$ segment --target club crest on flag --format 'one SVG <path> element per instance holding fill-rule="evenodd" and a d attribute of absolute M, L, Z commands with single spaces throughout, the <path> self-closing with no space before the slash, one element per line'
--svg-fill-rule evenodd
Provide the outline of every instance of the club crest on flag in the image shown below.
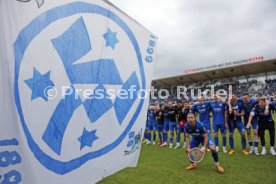
<path fill-rule="evenodd" d="M 40 163 L 46 168 L 58 174 L 65 174 L 77 169 L 92 160 L 107 155 L 116 149 L 124 140 L 128 141 L 129 135 L 144 105 L 144 98 L 138 98 L 137 92 L 131 97 L 122 99 L 117 96 L 111 99 L 106 90 L 113 89 L 119 90 L 123 89 L 127 90 L 134 86 L 137 90 L 146 90 L 146 78 L 140 48 L 135 35 L 128 25 L 118 16 L 113 12 L 99 5 L 81 2 L 76 2 L 51 9 L 37 17 L 22 29 L 14 43 L 15 63 L 15 79 L 14 96 L 21 123 L 29 148 Z M 87 99 L 79 94 L 80 89 L 85 88 L 102 91 L 102 99 L 94 98 L 92 93 Z M 52 100 L 49 95 L 49 91 L 54 89 L 60 93 L 63 86 L 68 86 L 65 96 L 58 96 Z M 142 132 L 135 137 L 134 149 L 137 149 Z M 40 50 L 40 44 L 46 45 L 47 50 Z"/>

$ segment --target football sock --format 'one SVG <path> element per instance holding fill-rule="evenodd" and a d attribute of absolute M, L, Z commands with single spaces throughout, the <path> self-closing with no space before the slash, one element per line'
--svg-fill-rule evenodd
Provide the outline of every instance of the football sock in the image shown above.
<path fill-rule="evenodd" d="M 223 146 L 226 147 L 226 143 L 227 141 L 226 137 L 222 137 L 223 142 Z"/>
<path fill-rule="evenodd" d="M 218 153 L 216 151 L 212 151 L 212 156 L 215 163 L 218 163 L 219 162 Z"/>
<path fill-rule="evenodd" d="M 215 143 L 217 147 L 219 143 L 219 141 L 218 137 L 213 138 L 215 139 Z"/>
<path fill-rule="evenodd" d="M 155 143 L 156 139 L 156 132 L 154 132 L 153 135 L 153 140 Z"/>
<path fill-rule="evenodd" d="M 241 138 L 242 149 L 245 150 L 246 148 L 246 138 L 244 137 L 245 138 Z"/>
<path fill-rule="evenodd" d="M 159 141 L 162 142 L 163 142 L 162 137 L 162 133 L 160 132 L 158 133 Z"/>
<path fill-rule="evenodd" d="M 229 142 L 231 150 L 235 149 L 234 148 L 234 139 L 235 138 L 231 137 L 229 138 Z"/>
<path fill-rule="evenodd" d="M 176 141 L 178 142 L 176 143 L 180 143 L 180 135 L 177 135 Z"/>
<path fill-rule="evenodd" d="M 168 134 L 169 133 L 165 132 L 163 134 L 163 142 L 167 142 L 168 138 Z"/>

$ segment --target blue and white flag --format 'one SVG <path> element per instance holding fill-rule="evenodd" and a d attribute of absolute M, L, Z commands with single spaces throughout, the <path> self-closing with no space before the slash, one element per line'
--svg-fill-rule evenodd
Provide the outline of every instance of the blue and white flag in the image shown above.
<path fill-rule="evenodd" d="M 107 1 L 99 0 L 0 0 L 0 168 L 0 183 L 47 184 L 74 183 L 87 184 L 94 183 L 114 173 L 127 167 L 135 167 L 138 162 L 144 130 L 153 68 L 157 43 L 157 38 L 150 32 Z"/>

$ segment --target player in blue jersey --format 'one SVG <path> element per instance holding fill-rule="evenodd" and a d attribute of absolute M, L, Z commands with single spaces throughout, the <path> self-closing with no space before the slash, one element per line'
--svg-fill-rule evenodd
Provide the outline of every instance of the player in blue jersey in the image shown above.
<path fill-rule="evenodd" d="M 247 126 L 247 128 L 250 128 L 252 124 L 252 122 L 255 116 L 257 118 L 259 127 L 258 132 L 261 141 L 262 149 L 261 155 L 266 155 L 267 151 L 266 152 L 265 141 L 265 130 L 267 130 L 269 131 L 270 139 L 270 144 L 271 148 L 270 149 L 270 153 L 274 156 L 276 156 L 276 153 L 274 148 L 275 144 L 275 124 L 272 118 L 271 111 L 275 108 L 271 105 L 270 104 L 267 108 L 266 99 L 264 98 L 260 98 L 257 106 L 255 106 L 251 112 Z M 269 113 L 266 116 L 265 112 L 267 109 Z"/>
<path fill-rule="evenodd" d="M 187 116 L 187 123 L 185 124 L 186 140 L 187 147 L 186 150 L 188 154 L 190 153 L 192 148 L 198 147 L 201 143 L 202 144 L 202 148 L 201 149 L 204 153 L 205 155 L 205 151 L 207 147 L 209 148 L 212 154 L 213 159 L 215 163 L 216 168 L 219 173 L 224 173 L 224 169 L 220 166 L 219 161 L 218 154 L 216 150 L 215 145 L 210 134 L 210 133 L 207 132 L 205 127 L 203 123 L 196 121 L 196 117 L 193 113 L 189 113 Z M 185 169 L 189 170 L 193 170 L 199 167 L 194 163 L 193 163 Z M 189 137 L 192 136 L 192 138 Z"/>
<path fill-rule="evenodd" d="M 149 105 L 147 112 L 147 116 L 145 129 L 144 134 L 144 141 L 141 143 L 145 144 L 149 142 L 149 119 L 150 107 Z"/>
<path fill-rule="evenodd" d="M 198 97 L 198 102 L 192 107 L 191 111 L 194 113 L 199 115 L 199 121 L 203 123 L 205 125 L 207 132 L 211 133 L 210 116 L 210 103 L 208 102 L 204 102 L 204 99 L 202 97 Z"/>
<path fill-rule="evenodd" d="M 250 148 L 249 153 L 251 154 L 254 152 L 255 155 L 259 155 L 258 148 L 259 141 L 258 132 L 258 122 L 256 117 L 253 117 L 251 124 L 252 129 L 253 127 L 254 137 L 254 145 L 253 143 L 251 135 L 251 127 L 250 129 L 246 129 L 247 133 L 247 137 Z M 251 99 L 249 94 L 248 93 L 244 93 L 242 96 L 242 100 L 238 101 L 241 102 L 245 111 L 244 120 L 244 124 L 246 128 L 249 120 L 250 114 L 253 108 L 258 104 L 258 100 Z M 268 111 L 266 110 L 265 114 L 268 114 Z M 267 102 L 267 105 L 269 105 L 269 102 Z"/>
<path fill-rule="evenodd" d="M 226 103 L 220 101 L 220 100 L 216 94 L 214 96 L 214 101 L 210 102 L 210 107 L 212 114 L 213 118 L 213 122 L 214 136 L 216 147 L 217 152 L 219 152 L 219 148 L 218 131 L 220 130 L 222 136 L 223 144 L 223 152 L 226 153 L 227 153 L 226 144 L 227 140 L 226 139 L 226 129 L 228 128 L 227 119 L 227 115 L 228 115 L 227 111 L 227 107 Z"/>
<path fill-rule="evenodd" d="M 156 138 L 156 134 L 157 126 L 156 121 L 155 110 L 154 108 L 156 107 L 150 107 L 148 110 L 148 124 L 147 139 L 147 143 L 146 143 L 147 145 L 151 144 L 155 145 Z M 151 142 L 152 135 L 153 133 L 153 142 Z"/>
<path fill-rule="evenodd" d="M 174 135 L 177 130 L 176 128 L 178 120 L 177 111 L 177 107 L 174 106 L 172 102 L 172 101 L 169 100 L 167 103 L 167 107 L 165 111 L 166 111 L 168 120 L 169 122 L 170 138 L 170 143 L 169 148 L 173 148 L 173 145 Z M 160 146 L 164 146 L 163 144 Z"/>
<path fill-rule="evenodd" d="M 231 150 L 229 152 L 230 155 L 232 155 L 235 153 L 234 148 L 234 130 L 237 128 L 241 136 L 242 152 L 244 155 L 248 155 L 249 154 L 246 150 L 246 144 L 245 129 L 244 125 L 242 121 L 242 116 L 244 116 L 245 112 L 241 103 L 238 103 L 237 98 L 236 94 L 232 95 L 232 98 L 229 98 L 229 104 L 228 102 L 229 108 L 229 116 L 228 120 L 229 126 L 229 142 Z"/>
<path fill-rule="evenodd" d="M 249 143 L 250 148 L 249 153 L 251 154 L 254 152 L 255 155 L 259 155 L 258 146 L 259 142 L 258 135 L 258 125 L 257 118 L 254 117 L 252 120 L 252 125 L 254 136 L 254 145 L 253 143 L 251 133 L 251 127 L 250 129 L 246 129 L 247 133 L 248 145 Z M 245 127 L 247 126 L 250 115 L 250 114 L 252 110 L 258 103 L 258 101 L 250 98 L 250 96 L 248 93 L 244 93 L 241 100 L 243 107 L 245 111 L 244 119 L 244 123 Z"/>

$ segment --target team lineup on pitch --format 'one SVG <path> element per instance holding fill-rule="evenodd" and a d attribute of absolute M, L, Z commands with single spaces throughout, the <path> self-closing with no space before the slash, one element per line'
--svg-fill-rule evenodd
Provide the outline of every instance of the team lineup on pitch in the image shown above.
<path fill-rule="evenodd" d="M 261 97 L 258 99 L 251 99 L 249 93 L 244 93 L 240 100 L 236 94 L 230 97 L 228 102 L 219 99 L 216 94 L 213 101 L 205 101 L 201 96 L 192 106 L 188 100 L 183 103 L 182 100 L 176 100 L 176 105 L 173 106 L 173 100 L 168 100 L 165 106 L 161 104 L 157 107 L 155 106 L 149 107 L 148 114 L 148 119 L 144 139 L 145 137 L 144 143 L 148 145 L 152 144 L 156 145 L 156 131 L 158 132 L 159 140 L 157 144 L 163 147 L 169 146 L 170 149 L 173 148 L 174 138 L 176 132 L 176 145 L 173 149 L 177 149 L 181 147 L 180 142 L 181 134 L 184 133 L 184 139 L 183 148 L 185 148 L 192 164 L 185 169 L 192 170 L 197 168 L 195 161 L 191 159 L 191 149 L 197 147 L 201 144 L 202 146 L 200 150 L 203 157 L 207 148 L 211 152 L 218 172 L 224 174 L 224 170 L 219 164 L 218 158 L 219 146 L 218 132 L 220 131 L 222 137 L 223 153 L 227 153 L 231 155 L 235 154 L 234 143 L 234 132 L 236 128 L 240 135 L 242 149 L 241 152 L 245 155 L 254 154 L 258 157 L 260 154 L 258 148 L 260 138 L 262 148 L 261 155 L 266 155 L 267 151 L 265 147 L 265 136 L 264 131 L 269 129 L 270 141 L 270 148 L 269 153 L 274 156 L 276 156 L 275 147 L 275 127 L 271 112 L 275 110 L 276 105 L 275 101 L 271 103 L 266 99 Z M 229 131 L 229 137 L 230 151 L 228 152 L 226 148 L 227 138 L 227 128 Z M 211 135 L 212 129 L 213 129 L 215 143 Z M 212 127 L 211 129 L 210 113 L 212 116 Z M 247 151 L 246 146 L 248 140 L 249 152 Z M 168 144 L 168 131 L 170 136 L 169 145 Z M 251 128 L 254 134 L 252 141 Z M 199 121 L 196 120 L 196 115 L 198 115 Z M 246 139 L 246 133 L 247 135 L 247 142 Z"/>

